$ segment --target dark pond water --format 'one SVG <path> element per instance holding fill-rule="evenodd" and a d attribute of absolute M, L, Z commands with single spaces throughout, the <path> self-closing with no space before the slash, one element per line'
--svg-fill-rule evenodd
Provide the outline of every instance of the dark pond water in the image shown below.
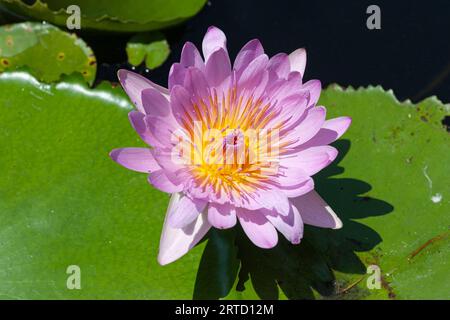
<path fill-rule="evenodd" d="M 260 0 L 256 1 L 228 0 L 211 0 L 198 15 L 181 26 L 166 31 L 173 51 L 168 61 L 161 67 L 146 74 L 151 79 L 165 84 L 170 64 L 178 60 L 183 43 L 188 40 L 200 45 L 202 37 L 208 26 L 215 25 L 224 30 L 228 38 L 228 46 L 231 56 L 235 56 L 242 45 L 252 38 L 259 38 L 268 53 L 289 52 L 299 47 L 305 47 L 308 52 L 308 63 L 305 77 L 320 79 L 324 84 L 337 83 L 343 86 L 351 85 L 355 87 L 380 84 L 386 89 L 393 89 L 398 98 L 402 100 L 408 98 L 416 101 L 428 96 L 436 95 L 445 102 L 450 102 L 450 2 L 442 0 L 424 1 L 373 1 L 357 0 L 350 1 Z M 88 36 L 87 40 L 94 48 L 98 55 L 100 67 L 99 79 L 115 80 L 115 70 L 119 67 L 127 67 L 124 46 L 129 36 L 107 37 L 99 40 L 97 36 Z M 369 15 L 365 11 L 370 4 L 377 4 L 381 9 L 381 30 L 369 30 L 366 26 L 366 21 Z"/>

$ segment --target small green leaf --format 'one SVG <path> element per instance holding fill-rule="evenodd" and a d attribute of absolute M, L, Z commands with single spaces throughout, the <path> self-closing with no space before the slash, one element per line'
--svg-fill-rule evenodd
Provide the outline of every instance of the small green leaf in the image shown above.
<path fill-rule="evenodd" d="M 170 51 L 169 45 L 162 34 L 158 32 L 153 33 L 143 34 L 138 34 L 130 39 L 130 40 L 127 44 L 126 50 L 128 57 L 129 63 L 136 66 L 141 64 L 145 59 L 145 64 L 147 68 L 152 69 L 156 68 L 162 64 L 163 64 L 169 55 Z"/>
<path fill-rule="evenodd" d="M 40 80 L 46 82 L 51 82 L 58 81 L 63 74 L 68 75 L 78 71 L 90 85 L 93 83 L 96 73 L 96 60 L 92 50 L 88 47 L 84 41 L 72 34 L 67 33 L 49 24 L 33 23 L 26 22 L 26 23 L 13 24 L 0 27 L 0 72 L 8 70 L 12 70 L 23 67 L 28 67 L 35 76 Z"/>
<path fill-rule="evenodd" d="M 81 13 L 81 28 L 107 31 L 122 32 L 136 32 L 156 30 L 179 23 L 195 15 L 205 4 L 206 0 L 135 0 L 131 1 L 115 0 L 37 0 L 33 4 L 29 5 L 20 0 L 0 0 L 1 4 L 9 11 L 39 20 L 44 20 L 60 26 L 66 26 L 67 19 L 71 16 L 65 11 L 69 6 L 76 5 L 80 7 Z"/>

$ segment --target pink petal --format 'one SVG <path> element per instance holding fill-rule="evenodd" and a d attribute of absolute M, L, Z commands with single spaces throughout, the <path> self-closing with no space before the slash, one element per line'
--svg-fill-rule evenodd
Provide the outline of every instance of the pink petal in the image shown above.
<path fill-rule="evenodd" d="M 257 39 L 253 39 L 243 46 L 236 57 L 233 68 L 238 71 L 248 66 L 252 60 L 253 61 L 256 58 L 264 53 L 264 50 L 259 40 Z"/>
<path fill-rule="evenodd" d="M 252 95 L 254 99 L 254 100 L 258 100 L 258 98 L 260 98 L 264 99 L 265 91 L 267 86 L 269 82 L 269 73 L 267 70 L 263 70 L 260 74 L 260 75 L 256 77 L 254 82 L 250 84 L 249 85 L 252 90 Z"/>
<path fill-rule="evenodd" d="M 285 193 L 280 190 L 276 189 L 269 190 L 263 190 L 255 192 L 255 199 L 262 207 L 270 210 L 274 210 L 282 215 L 288 215 L 290 208 L 289 200 Z"/>
<path fill-rule="evenodd" d="M 242 208 L 237 208 L 236 211 L 241 225 L 244 231 L 251 241 L 257 246 L 263 248 L 272 248 L 277 244 L 278 240 L 278 236 L 277 232 L 275 228 L 267 219 L 261 211 L 257 210 L 252 211 Z"/>
<path fill-rule="evenodd" d="M 225 50 L 221 48 L 213 53 L 211 55 L 207 62 L 205 71 L 207 80 L 209 85 L 215 87 L 219 86 L 231 73 L 231 63 L 228 54 Z"/>
<path fill-rule="evenodd" d="M 303 90 L 301 86 L 301 77 L 300 73 L 296 72 L 291 72 L 287 80 L 280 78 L 268 87 L 267 94 L 271 97 L 273 101 L 281 101 L 287 97 L 296 94 L 300 94 L 309 98 L 310 94 L 307 90 Z"/>
<path fill-rule="evenodd" d="M 346 131 L 350 125 L 352 121 L 350 117 L 340 117 L 325 121 L 322 127 L 316 135 L 304 145 L 311 146 L 327 145 L 333 142 L 342 136 Z"/>
<path fill-rule="evenodd" d="M 305 83 L 304 82 L 302 89 L 304 90 L 308 90 L 310 94 L 310 106 L 312 106 L 316 105 L 319 99 L 321 91 L 321 82 L 318 80 L 311 80 Z"/>
<path fill-rule="evenodd" d="M 141 94 L 142 98 L 143 107 L 147 115 L 157 116 L 164 117 L 168 117 L 170 113 L 170 107 L 169 102 L 165 96 L 164 96 L 158 91 L 152 88 L 148 88 L 143 90 Z"/>
<path fill-rule="evenodd" d="M 280 187 L 282 191 L 286 194 L 287 197 L 291 198 L 295 198 L 305 194 L 313 190 L 314 188 L 314 182 L 312 178 L 308 178 L 308 179 L 295 185 L 289 186 L 284 186 Z"/>
<path fill-rule="evenodd" d="M 158 117 L 150 116 L 146 116 L 145 119 L 146 124 L 149 131 L 154 138 L 158 140 L 158 144 L 166 147 L 170 147 L 172 142 L 172 136 L 175 130 L 176 130 L 174 122 L 170 122 L 165 119 Z"/>
<path fill-rule="evenodd" d="M 313 191 L 308 193 L 297 198 L 291 200 L 294 206 L 298 209 L 305 224 L 326 228 L 338 229 L 342 227 L 342 223 L 336 214 L 324 200 L 320 196 L 317 192 Z"/>
<path fill-rule="evenodd" d="M 231 228 L 235 225 L 237 220 L 236 217 L 236 211 L 234 207 L 229 204 L 224 204 L 210 203 L 208 210 L 208 220 L 210 224 L 216 228 L 223 229 Z"/>
<path fill-rule="evenodd" d="M 263 54 L 254 59 L 243 71 L 239 79 L 238 84 L 239 87 L 252 88 L 256 87 L 261 81 L 262 74 L 264 73 L 268 62 L 268 58 L 267 55 Z"/>
<path fill-rule="evenodd" d="M 204 62 L 198 50 L 194 44 L 190 42 L 186 42 L 184 46 L 183 47 L 181 54 L 180 63 L 183 67 L 188 67 L 193 66 L 197 68 L 202 69 L 204 66 Z"/>
<path fill-rule="evenodd" d="M 182 65 L 179 63 L 174 63 L 169 70 L 168 83 L 169 90 L 171 91 L 174 86 L 179 85 L 183 85 L 187 69 Z"/>
<path fill-rule="evenodd" d="M 205 61 L 207 61 L 212 53 L 222 47 L 225 51 L 226 49 L 226 37 L 224 33 L 219 29 L 216 27 L 213 26 L 209 27 L 204 37 L 202 44 L 202 48 L 203 54 Z"/>
<path fill-rule="evenodd" d="M 171 99 L 170 97 L 171 102 L 172 112 L 175 118 L 179 124 L 183 126 L 183 119 L 185 114 L 187 114 L 195 121 L 201 119 L 193 109 L 191 106 L 192 104 L 191 99 L 190 101 L 191 95 L 183 86 L 177 85 L 171 89 L 170 95 L 171 93 Z"/>
<path fill-rule="evenodd" d="M 180 169 L 184 168 L 185 162 L 183 162 L 185 159 L 178 157 L 178 156 L 171 146 L 166 148 L 156 148 L 152 149 L 152 154 L 155 160 L 158 162 L 159 166 L 169 172 L 174 173 Z M 178 184 L 178 180 L 173 182 Z"/>
<path fill-rule="evenodd" d="M 292 156 L 292 158 L 285 159 L 281 159 L 280 166 L 278 173 L 275 179 L 282 187 L 287 187 L 299 185 L 299 184 L 304 182 L 310 178 L 310 177 L 302 167 L 298 165 L 298 160 L 297 156 Z"/>
<path fill-rule="evenodd" d="M 281 107 L 281 112 L 270 121 L 267 124 L 266 128 L 275 127 L 280 123 L 284 123 L 284 127 L 289 129 L 286 131 L 292 130 L 292 127 L 299 124 L 299 120 L 303 120 L 306 116 L 305 111 L 309 101 L 309 94 L 306 92 L 299 92 L 286 97 L 282 99 L 279 103 Z"/>
<path fill-rule="evenodd" d="M 325 121 L 325 122 L 322 128 L 329 130 L 335 131 L 337 134 L 336 140 L 337 139 L 343 135 L 351 124 L 352 120 L 350 117 L 337 117 L 339 118 L 335 118 Z"/>
<path fill-rule="evenodd" d="M 300 48 L 296 50 L 289 54 L 289 58 L 291 71 L 296 71 L 300 73 L 303 77 L 305 69 L 307 58 L 306 54 L 306 50 L 304 48 Z"/>
<path fill-rule="evenodd" d="M 265 211 L 265 216 L 275 228 L 285 236 L 287 240 L 294 244 L 299 244 L 303 236 L 303 222 L 301 217 L 296 207 L 291 204 L 289 213 L 287 216 L 283 216 L 276 214 L 272 211 Z"/>
<path fill-rule="evenodd" d="M 158 261 L 161 265 L 166 265 L 178 259 L 185 254 L 197 244 L 204 236 L 211 227 L 207 220 L 206 213 L 201 214 L 190 224 L 183 228 L 172 228 L 168 222 L 168 213 L 172 211 L 173 207 L 178 205 L 180 197 L 180 193 L 174 193 L 171 198 L 164 223 L 160 241 Z"/>
<path fill-rule="evenodd" d="M 155 147 L 163 147 L 164 145 L 160 143 L 160 141 L 153 136 L 153 135 L 148 128 L 145 119 L 145 115 L 142 113 L 138 111 L 133 111 L 128 114 L 130 122 L 135 131 L 136 131 L 143 141 L 149 145 Z"/>
<path fill-rule="evenodd" d="M 192 67 L 187 69 L 184 85 L 185 89 L 189 92 L 192 98 L 197 102 L 201 100 L 207 101 L 207 99 L 209 96 L 209 86 L 207 81 L 203 72 L 196 68 Z"/>
<path fill-rule="evenodd" d="M 121 149 L 115 149 L 111 151 L 110 156 L 114 161 L 128 169 L 136 171 L 148 173 L 161 169 L 148 148 L 123 148 Z"/>
<path fill-rule="evenodd" d="M 183 185 L 177 183 L 176 177 L 172 174 L 165 170 L 158 170 L 156 171 L 151 173 L 148 178 L 149 183 L 153 185 L 157 189 L 167 193 L 171 193 L 178 192 L 182 191 L 183 187 Z"/>
<path fill-rule="evenodd" d="M 274 56 L 269 60 L 268 67 L 269 70 L 275 72 L 279 78 L 284 78 L 285 80 L 288 76 L 290 71 L 290 62 L 288 56 L 284 53 L 280 53 Z"/>
<path fill-rule="evenodd" d="M 298 152 L 291 158 L 281 160 L 281 164 L 288 166 L 292 166 L 300 168 L 309 176 L 313 175 L 331 163 L 337 157 L 338 151 L 334 147 L 326 145 L 328 146 L 322 146 L 312 147 Z"/>
<path fill-rule="evenodd" d="M 196 199 L 190 199 L 187 195 L 180 198 L 177 206 L 174 207 L 168 214 L 168 220 L 171 227 L 176 228 L 182 228 L 188 225 L 197 218 L 198 215 L 206 208 L 207 202 L 202 200 Z"/>
<path fill-rule="evenodd" d="M 306 142 L 316 135 L 323 125 L 325 121 L 326 113 L 326 109 L 323 107 L 315 107 L 308 110 L 306 115 L 304 119 L 296 126 L 292 129 L 286 137 L 281 139 L 287 141 L 294 141 L 290 145 L 291 148 L 298 146 Z"/>
<path fill-rule="evenodd" d="M 145 113 L 141 97 L 141 92 L 145 89 L 149 88 L 153 88 L 159 91 L 162 95 L 168 96 L 168 90 L 154 83 L 142 76 L 136 73 L 124 69 L 118 70 L 118 77 L 121 84 L 127 94 L 135 105 L 139 111 Z"/>

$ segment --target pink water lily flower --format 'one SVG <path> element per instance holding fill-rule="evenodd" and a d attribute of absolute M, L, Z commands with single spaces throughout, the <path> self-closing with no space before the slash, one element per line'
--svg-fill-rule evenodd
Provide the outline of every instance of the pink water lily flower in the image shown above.
<path fill-rule="evenodd" d="M 346 131 L 352 121 L 348 116 L 326 120 L 326 108 L 317 105 L 322 86 L 319 80 L 302 81 L 306 63 L 306 51 L 300 48 L 289 54 L 281 53 L 269 58 L 258 40 L 249 41 L 240 51 L 232 64 L 227 51 L 225 34 L 216 27 L 210 27 L 203 40 L 202 47 L 203 57 L 191 42 L 184 44 L 179 63 L 174 63 L 169 71 L 168 90 L 130 71 L 120 70 L 117 77 L 138 110 L 129 113 L 129 118 L 134 129 L 151 148 L 130 148 L 116 149 L 111 152 L 112 159 L 126 168 L 148 174 L 148 182 L 157 189 L 172 194 L 161 235 L 158 262 L 165 265 L 181 257 L 197 244 L 211 227 L 222 229 L 231 228 L 239 222 L 249 239 L 259 248 L 272 248 L 277 244 L 279 232 L 295 245 L 302 239 L 304 224 L 327 228 L 341 228 L 342 223 L 334 212 L 314 189 L 313 175 L 331 163 L 337 156 L 337 150 L 329 145 Z"/>

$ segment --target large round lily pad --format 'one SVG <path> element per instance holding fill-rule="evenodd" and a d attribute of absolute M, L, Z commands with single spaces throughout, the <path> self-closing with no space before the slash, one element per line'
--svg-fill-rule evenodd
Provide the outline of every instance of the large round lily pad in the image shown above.
<path fill-rule="evenodd" d="M 450 178 L 448 173 L 450 137 L 441 122 L 450 109 L 435 98 L 429 98 L 414 106 L 409 102 L 399 103 L 391 92 L 385 92 L 381 87 L 372 87 L 365 89 L 342 89 L 336 86 L 329 88 L 322 93 L 320 103 L 328 107 L 329 117 L 348 115 L 353 118 L 352 126 L 342 139 L 334 144 L 341 151 L 338 159 L 329 167 L 315 176 L 316 188 L 341 217 L 344 227 L 339 230 L 327 230 L 310 227 L 306 228 L 303 241 L 298 248 L 284 242 L 271 251 L 254 249 L 238 234 L 238 253 L 242 266 L 237 283 L 238 288 L 246 288 L 241 297 L 252 298 L 255 290 L 260 298 L 314 298 L 323 297 L 335 299 L 448 299 L 449 295 L 446 284 L 450 279 L 448 272 L 450 257 L 450 205 L 449 192 Z M 367 275 L 367 266 L 380 267 L 380 289 L 369 289 L 366 283 L 373 284 L 373 267 Z M 221 294 L 216 290 L 216 296 Z"/>
<path fill-rule="evenodd" d="M 46 82 L 53 82 L 59 80 L 63 74 L 68 75 L 76 72 L 80 73 L 89 84 L 92 84 L 96 75 L 96 60 L 92 51 L 83 40 L 79 38 L 74 34 L 67 33 L 54 26 L 47 24 L 26 22 L 10 25 L 0 27 L 0 72 L 25 67 L 29 69 L 39 80 Z"/>
<path fill-rule="evenodd" d="M 67 19 L 72 13 L 66 11 L 69 6 L 76 5 L 80 8 L 81 25 L 81 29 L 92 29 L 119 32 L 125 32 L 146 31 L 158 29 L 176 24 L 186 19 L 195 15 L 205 4 L 206 0 L 135 0 L 131 1 L 115 0 L 38 0 L 30 5 L 21 0 L 1 0 L 0 3 L 8 10 L 18 14 L 40 20 L 45 20 L 60 26 L 66 26 Z"/>
<path fill-rule="evenodd" d="M 393 95 L 378 88 L 344 90 L 334 86 L 324 91 L 321 102 L 328 107 L 329 116 L 348 115 L 353 117 L 352 127 L 336 145 L 342 153 L 335 163 L 315 178 L 318 190 L 340 216 L 345 226 L 340 230 L 306 229 L 302 243 L 296 247 L 283 241 L 273 250 L 257 249 L 238 230 L 211 231 L 207 239 L 178 261 L 163 268 L 156 263 L 157 248 L 168 196 L 148 186 L 145 175 L 123 169 L 108 158 L 108 154 L 114 147 L 143 146 L 126 118 L 132 106 L 120 88 L 104 84 L 93 90 L 76 80 L 50 85 L 42 84 L 26 73 L 18 72 L 0 75 L 0 223 L 0 298 L 17 299 L 48 298 L 135 298 L 139 299 L 206 298 L 448 298 L 449 239 L 445 236 L 449 226 L 449 177 L 447 173 L 449 136 L 440 122 L 449 109 L 433 97 L 416 105 L 398 102 Z M 382 289 L 369 290 L 366 286 L 366 266 L 377 264 L 382 272 Z M 79 266 L 81 271 L 81 289 L 68 290 L 66 269 L 71 265 Z"/>

